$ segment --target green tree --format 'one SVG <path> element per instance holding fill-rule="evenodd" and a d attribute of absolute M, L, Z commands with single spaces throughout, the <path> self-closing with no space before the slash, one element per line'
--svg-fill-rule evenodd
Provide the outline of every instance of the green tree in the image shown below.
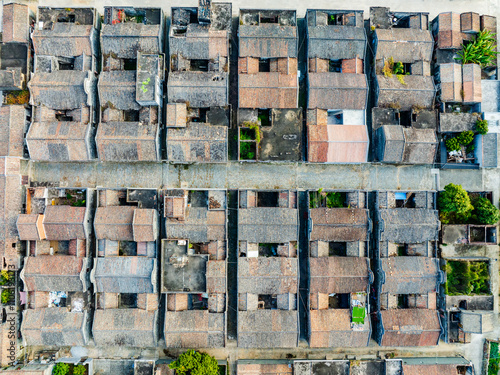
<path fill-rule="evenodd" d="M 69 364 L 65 363 L 57 363 L 54 367 L 52 371 L 52 375 L 67 375 L 69 372 Z"/>
<path fill-rule="evenodd" d="M 465 146 L 469 144 L 473 141 L 474 137 L 474 132 L 471 130 L 467 131 L 465 131 L 460 133 L 456 138 L 457 140 L 460 144 Z"/>
<path fill-rule="evenodd" d="M 479 119 L 476 121 L 475 130 L 476 132 L 483 135 L 487 134 L 489 129 L 488 128 L 488 122 L 487 120 Z"/>
<path fill-rule="evenodd" d="M 480 197 L 472 201 L 474 208 L 472 213 L 472 217 L 473 221 L 479 224 L 492 225 L 497 224 L 500 219 L 500 211 L 486 198 Z"/>
<path fill-rule="evenodd" d="M 461 185 L 456 185 L 451 183 L 446 185 L 444 191 L 439 194 L 438 201 L 438 206 L 441 212 L 441 218 L 444 223 L 450 222 L 455 223 L 465 222 L 469 219 L 474 208 L 470 200 L 468 193 L 463 189 Z"/>
<path fill-rule="evenodd" d="M 175 370 L 178 375 L 218 375 L 219 371 L 217 360 L 213 357 L 205 353 L 203 353 L 190 349 L 179 356 L 177 360 L 169 364 L 169 368 Z"/>
<path fill-rule="evenodd" d="M 498 52 L 496 50 L 496 39 L 495 34 L 485 30 L 483 30 L 476 35 L 475 40 L 461 45 L 462 49 L 458 53 L 458 60 L 463 64 L 475 63 L 484 67 L 495 64 Z"/>

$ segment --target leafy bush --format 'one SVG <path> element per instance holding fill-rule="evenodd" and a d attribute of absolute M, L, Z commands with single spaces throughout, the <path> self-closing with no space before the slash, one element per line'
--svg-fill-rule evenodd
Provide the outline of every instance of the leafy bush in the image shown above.
<path fill-rule="evenodd" d="M 65 375 L 69 374 L 69 370 L 70 368 L 69 364 L 65 363 L 57 363 L 54 367 L 52 373 L 52 375 Z"/>
<path fill-rule="evenodd" d="M 446 185 L 444 191 L 439 194 L 438 201 L 438 207 L 443 215 L 441 215 L 449 221 L 447 222 L 465 222 L 469 219 L 474 208 L 470 200 L 468 193 L 463 189 L 461 185 L 456 185 L 451 183 Z"/>
<path fill-rule="evenodd" d="M 30 96 L 28 90 L 23 90 L 19 91 L 10 91 L 10 92 L 6 94 L 5 101 L 7 105 L 19 105 L 28 104 Z"/>
<path fill-rule="evenodd" d="M 493 225 L 497 224 L 500 219 L 500 212 L 487 198 L 479 197 L 471 201 L 474 208 L 472 215 L 472 221 L 478 224 Z"/>
<path fill-rule="evenodd" d="M 0 273 L 0 285 L 5 285 L 11 278 L 10 273 L 6 270 L 1 270 Z"/>
<path fill-rule="evenodd" d="M 460 144 L 457 139 L 458 138 L 450 138 L 446 140 L 445 145 L 446 143 L 446 148 L 448 152 L 455 151 L 459 151 L 460 149 Z"/>
<path fill-rule="evenodd" d="M 169 368 L 175 370 L 178 375 L 218 375 L 219 367 L 216 359 L 213 357 L 205 353 L 201 353 L 197 351 L 191 349 L 186 352 L 180 355 L 177 360 L 169 364 Z"/>
<path fill-rule="evenodd" d="M 243 160 L 255 160 L 256 158 L 255 147 L 255 143 L 251 142 L 241 142 L 240 145 L 240 159 Z"/>
<path fill-rule="evenodd" d="M 343 207 L 344 207 L 344 199 L 341 193 L 337 192 L 331 192 L 327 194 L 326 199 L 326 203 L 328 208 Z"/>
<path fill-rule="evenodd" d="M 73 375 L 84 375 L 86 373 L 86 369 L 84 365 L 79 364 L 73 368 Z"/>
<path fill-rule="evenodd" d="M 474 137 L 474 132 L 470 130 L 469 131 L 465 131 L 461 133 L 456 137 L 458 142 L 462 145 L 466 146 L 467 145 L 468 145 L 473 141 Z"/>
<path fill-rule="evenodd" d="M 496 41 L 495 34 L 485 30 L 483 30 L 477 34 L 475 40 L 461 45 L 462 49 L 458 53 L 458 59 L 463 64 L 473 63 L 478 64 L 482 67 L 484 67 L 495 64 L 496 60 L 497 51 L 495 51 L 496 46 L 495 43 Z"/>
<path fill-rule="evenodd" d="M 446 283 L 446 294 L 451 295 L 482 295 L 489 294 L 489 276 L 488 263 L 484 262 L 453 261 L 449 261 L 446 265 L 447 280 Z"/>
<path fill-rule="evenodd" d="M 480 134 L 483 135 L 487 134 L 489 129 L 488 126 L 488 120 L 478 119 L 475 125 L 475 131 Z"/>
<path fill-rule="evenodd" d="M 11 300 L 12 294 L 13 294 L 11 289 L 3 289 L 1 295 L 1 302 L 2 304 L 6 304 Z"/>

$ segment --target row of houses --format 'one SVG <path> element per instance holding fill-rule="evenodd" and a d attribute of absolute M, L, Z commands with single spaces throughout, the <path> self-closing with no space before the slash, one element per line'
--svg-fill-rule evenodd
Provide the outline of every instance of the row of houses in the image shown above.
<path fill-rule="evenodd" d="M 470 375 L 474 373 L 472 364 L 462 357 L 439 357 L 427 358 L 406 358 L 359 360 L 309 360 L 305 359 L 289 360 L 245 360 L 239 359 L 235 364 L 236 375 L 259 375 L 263 374 L 276 375 L 281 374 L 290 375 L 294 374 L 303 375 L 314 373 L 323 373 L 339 375 L 355 374 L 360 375 L 418 375 L 422 374 L 459 375 Z M 168 368 L 169 360 L 139 359 L 135 360 L 129 359 L 120 360 L 116 359 L 88 359 L 84 362 L 87 369 L 87 374 L 92 375 L 116 374 L 131 375 L 173 375 L 174 371 Z M 7 373 L 14 373 L 18 375 L 51 375 L 54 364 L 46 364 L 34 363 L 19 369 L 12 367 L 3 371 Z M 225 370 L 229 364 L 224 360 L 219 360 L 219 367 Z M 69 359 L 63 358 L 57 362 L 72 363 Z"/>
<path fill-rule="evenodd" d="M 369 346 L 372 338 L 382 347 L 433 346 L 441 342 L 470 342 L 472 335 L 492 332 L 495 321 L 494 301 L 498 275 L 495 271 L 496 227 L 480 225 L 441 225 L 436 207 L 436 191 L 307 191 L 307 239 L 300 239 L 299 196 L 295 190 L 237 190 L 237 249 L 228 249 L 228 199 L 226 190 L 80 189 L 41 187 L 23 187 L 18 174 L 11 195 L 25 191 L 26 198 L 5 219 L 5 230 L 9 235 L 2 258 L 5 270 L 19 270 L 19 284 L 2 286 L 12 297 L 1 304 L 6 314 L 10 306 L 21 305 L 23 312 L 18 322 L 24 346 L 52 348 L 92 345 L 110 347 L 225 348 L 228 334 L 228 289 L 235 290 L 238 298 L 232 306 L 237 312 L 236 327 L 238 348 L 296 348 L 304 332 L 310 348 L 355 347 Z M 487 280 L 482 289 L 447 292 L 453 270 L 449 264 L 482 267 L 481 278 Z M 228 276 L 228 251 L 236 251 L 237 268 L 235 279 Z M 1 326 L 8 332 L 8 323 Z"/>
<path fill-rule="evenodd" d="M 327 10 L 308 10 L 306 14 L 306 61 L 299 59 L 297 15 L 294 10 L 239 10 L 237 72 L 231 72 L 232 8 L 230 3 L 214 3 L 200 0 L 198 7 L 171 8 L 170 29 L 166 30 L 164 14 L 160 8 L 106 6 L 102 17 L 92 8 L 39 8 L 28 35 L 29 13 L 26 5 L 6 4 L 6 14 L 14 13 L 15 17 L 4 17 L 4 30 L 11 28 L 14 19 L 18 22 L 15 37 L 5 38 L 3 43 L 24 57 L 22 68 L 2 57 L 3 80 L 0 85 L 6 90 L 29 88 L 31 111 L 20 105 L 3 106 L 2 122 L 10 147 L 3 155 L 25 157 L 38 161 L 152 161 L 167 160 L 175 163 L 228 162 L 229 128 L 237 128 L 238 150 L 232 159 L 251 161 L 304 161 L 322 163 L 363 163 L 369 161 L 409 164 L 437 164 L 464 167 L 497 167 L 498 86 L 495 67 L 481 67 L 476 64 L 459 64 L 456 60 L 462 44 L 472 41 L 481 30 L 496 31 L 496 17 L 472 13 L 442 13 L 430 23 L 426 12 L 392 12 L 387 8 L 371 7 L 369 21 L 365 22 L 363 11 Z M 455 133 L 475 129 L 476 121 L 483 118 L 490 122 L 490 134 L 474 136 L 474 148 L 449 154 L 443 141 Z M 299 82 L 304 82 L 307 94 L 300 98 Z"/>

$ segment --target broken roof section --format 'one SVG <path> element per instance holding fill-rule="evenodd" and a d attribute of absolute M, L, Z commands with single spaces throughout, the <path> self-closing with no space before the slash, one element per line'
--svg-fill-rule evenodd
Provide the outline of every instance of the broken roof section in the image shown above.
<path fill-rule="evenodd" d="M 367 40 L 363 24 L 363 11 L 355 10 L 324 10 L 308 9 L 306 14 L 308 45 L 308 58 L 319 58 L 332 60 L 345 59 L 352 59 L 358 57 L 363 60 L 364 59 Z"/>
<path fill-rule="evenodd" d="M 2 41 L 0 51 L 0 88 L 3 90 L 21 90 L 25 88 L 27 79 L 28 43 L 29 39 L 30 11 L 26 4 L 19 4 L 15 2 L 3 5 L 2 30 Z"/>
<path fill-rule="evenodd" d="M 360 163 L 368 161 L 368 151 L 369 147 L 368 130 L 365 124 L 365 112 L 348 110 L 327 111 L 326 109 L 309 109 L 307 112 L 307 120 L 308 162 L 336 163 Z"/>
<path fill-rule="evenodd" d="M 118 7 L 109 6 L 104 8 L 104 21 L 101 32 L 101 48 L 105 65 L 107 64 L 106 60 L 111 56 L 114 59 L 135 59 L 138 51 L 148 54 L 159 54 L 163 52 L 163 38 L 164 16 L 161 8 Z"/>
<path fill-rule="evenodd" d="M 297 22 L 295 10 L 259 10 L 241 9 L 239 16 L 239 57 L 246 57 L 269 58 L 288 57 L 296 58 L 298 54 Z"/>
<path fill-rule="evenodd" d="M 38 22 L 32 37 L 34 50 L 38 60 L 40 56 L 49 56 L 67 58 L 73 58 L 81 56 L 90 58 L 87 62 L 87 67 L 83 70 L 89 70 L 96 71 L 95 62 L 92 57 L 98 55 L 97 46 L 97 32 L 96 28 L 98 15 L 94 8 L 77 8 L 75 9 L 65 8 L 38 7 Z M 57 58 L 53 61 L 57 64 Z M 34 62 L 38 66 L 38 61 Z"/>

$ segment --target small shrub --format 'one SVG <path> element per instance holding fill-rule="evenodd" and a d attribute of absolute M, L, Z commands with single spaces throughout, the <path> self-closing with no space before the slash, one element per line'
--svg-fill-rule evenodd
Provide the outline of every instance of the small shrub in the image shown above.
<path fill-rule="evenodd" d="M 404 80 L 404 75 L 400 74 L 398 74 L 397 77 L 398 80 L 401 84 L 406 85 L 406 82 Z"/>
<path fill-rule="evenodd" d="M 496 41 L 495 34 L 485 30 L 483 30 L 477 34 L 474 40 L 465 44 L 462 44 L 461 49 L 458 53 L 458 60 L 463 64 L 473 63 L 478 64 L 482 67 L 490 66 L 495 64 L 498 52 L 496 50 Z"/>
<path fill-rule="evenodd" d="M 10 281 L 11 277 L 9 271 L 5 270 L 1 270 L 0 273 L 0 285 L 4 285 Z"/>
<path fill-rule="evenodd" d="M 480 134 L 483 135 L 487 134 L 489 129 L 488 128 L 488 120 L 478 119 L 475 125 L 475 131 Z"/>
<path fill-rule="evenodd" d="M 11 289 L 3 289 L 1 295 L 1 303 L 3 304 L 7 304 L 11 299 L 12 293 Z"/>
<path fill-rule="evenodd" d="M 489 225 L 493 225 L 497 224 L 500 219 L 500 212 L 487 198 L 479 197 L 473 200 L 471 204 L 475 207 L 472 213 L 472 220 L 479 224 Z"/>
<path fill-rule="evenodd" d="M 54 367 L 52 373 L 52 375 L 65 375 L 69 374 L 70 367 L 69 364 L 65 363 L 57 363 Z"/>
<path fill-rule="evenodd" d="M 469 144 L 466 148 L 466 153 L 470 153 L 474 151 L 475 150 L 475 146 L 473 144 Z"/>
<path fill-rule="evenodd" d="M 86 367 L 80 364 L 73 368 L 73 375 L 84 375 L 86 372 Z"/>
<path fill-rule="evenodd" d="M 488 368 L 488 375 L 497 375 L 500 369 L 499 347 L 499 344 L 495 342 L 491 342 L 490 345 L 490 354 Z"/>
<path fill-rule="evenodd" d="M 251 142 L 240 142 L 240 159 L 245 160 L 255 160 L 256 156 L 255 149 L 255 143 Z"/>
<path fill-rule="evenodd" d="M 19 105 L 28 104 L 30 96 L 28 90 L 22 90 L 20 91 L 11 91 L 6 94 L 5 101 L 7 105 Z"/>
<path fill-rule="evenodd" d="M 326 204 L 328 208 L 343 207 L 344 207 L 344 199 L 341 193 L 337 192 L 331 192 L 327 194 L 326 199 Z"/>
<path fill-rule="evenodd" d="M 394 74 L 399 75 L 404 75 L 404 66 L 402 62 L 397 62 L 393 64 L 393 66 L 392 70 Z"/>
<path fill-rule="evenodd" d="M 455 151 L 459 151 L 460 149 L 460 144 L 457 139 L 458 138 L 450 138 L 446 140 L 445 145 L 446 143 L 446 148 L 448 152 Z"/>
<path fill-rule="evenodd" d="M 457 140 L 460 144 L 465 146 L 470 144 L 473 141 L 474 137 L 474 132 L 470 130 L 469 131 L 465 131 L 461 133 L 457 136 Z"/>

